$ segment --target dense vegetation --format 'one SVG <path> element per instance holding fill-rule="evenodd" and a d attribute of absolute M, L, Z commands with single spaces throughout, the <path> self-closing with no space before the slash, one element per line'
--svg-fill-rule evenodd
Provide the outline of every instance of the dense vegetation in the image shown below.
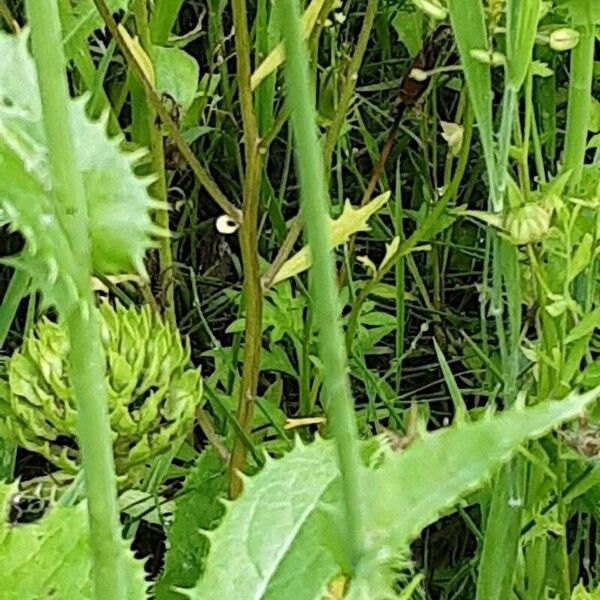
<path fill-rule="evenodd" d="M 600 598 L 599 402 L 600 392 L 600 104 L 598 96 L 600 5 L 596 0 L 309 0 L 95 0 L 0 0 L 0 205 L 2 268 L 0 403 L 0 598 L 13 599 L 357 599 L 574 600 Z"/>

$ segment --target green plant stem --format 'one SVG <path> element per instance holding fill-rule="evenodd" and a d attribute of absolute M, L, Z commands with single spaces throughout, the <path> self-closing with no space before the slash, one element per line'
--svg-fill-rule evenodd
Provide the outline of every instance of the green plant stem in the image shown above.
<path fill-rule="evenodd" d="M 198 181 L 206 190 L 208 194 L 223 211 L 237 223 L 241 223 L 242 218 L 241 211 L 230 202 L 207 171 L 200 163 L 166 108 L 163 104 L 160 97 L 149 80 L 124 39 L 109 9 L 104 0 L 93 0 L 99 12 L 109 31 L 115 40 L 127 63 L 129 68 L 140 82 L 150 102 L 156 111 L 162 124 L 184 158 L 191 168 Z"/>
<path fill-rule="evenodd" d="M 579 44 L 572 50 L 571 59 L 569 91 L 567 114 L 567 125 L 565 142 L 564 165 L 564 170 L 572 170 L 571 185 L 577 185 L 581 178 L 584 164 L 592 102 L 592 88 L 594 61 L 595 39 L 594 24 L 590 22 L 578 28 L 580 35 Z"/>
<path fill-rule="evenodd" d="M 330 171 L 333 152 L 338 140 L 341 129 L 347 117 L 349 107 L 353 97 L 358 77 L 358 73 L 361 66 L 377 12 L 379 0 L 368 0 L 364 14 L 361 28 L 354 52 L 348 66 L 345 79 L 333 120 L 326 133 L 323 152 L 323 160 L 326 177 Z"/>
<path fill-rule="evenodd" d="M 95 598 L 99 600 L 124 600 L 127 596 L 123 564 L 120 559 L 121 541 L 110 427 L 105 392 L 105 367 L 94 300 L 90 285 L 91 257 L 86 200 L 82 177 L 76 166 L 74 147 L 69 124 L 68 107 L 69 99 L 57 4 L 55 0 L 28 0 L 27 6 L 32 38 L 32 47 L 39 80 L 51 175 L 58 212 L 72 249 L 78 258 L 78 272 L 73 274 L 80 302 L 66 316 L 70 340 L 69 376 L 78 408 L 78 430 L 86 487 L 90 532 L 90 543 L 93 561 L 93 581 Z"/>
<path fill-rule="evenodd" d="M 157 113 L 154 107 L 143 94 L 143 87 L 140 101 L 145 105 L 141 113 L 145 118 L 145 123 L 141 124 L 145 130 L 143 136 L 149 143 L 151 158 L 151 172 L 157 178 L 152 187 L 152 193 L 156 199 L 163 203 L 165 209 L 155 211 L 155 223 L 164 230 L 169 231 L 168 197 L 167 192 L 163 138 Z M 161 303 L 166 319 L 172 326 L 176 327 L 174 267 L 170 236 L 164 236 L 158 242 L 159 279 L 161 288 Z M 136 0 L 132 6 L 139 38 L 142 47 L 149 55 L 152 45 L 146 0 Z"/>
<path fill-rule="evenodd" d="M 516 102 L 518 95 L 518 91 L 509 85 L 507 85 L 504 92 L 502 107 L 502 113 L 501 124 L 498 136 L 499 138 L 498 153 L 496 165 L 496 176 L 497 192 L 495 196 L 496 205 L 493 209 L 497 212 L 502 213 L 504 209 L 504 199 L 506 188 L 506 184 L 508 177 L 508 168 L 510 145 L 512 133 L 513 121 Z"/>
<path fill-rule="evenodd" d="M 279 0 L 275 7 L 286 50 L 286 65 L 287 97 L 296 144 L 297 164 L 301 186 L 302 208 L 309 245 L 313 259 L 311 275 L 311 294 L 315 319 L 319 333 L 319 345 L 323 369 L 323 378 L 329 422 L 337 444 L 346 513 L 346 541 L 351 569 L 355 568 L 366 547 L 361 495 L 357 433 L 353 402 L 346 374 L 347 359 L 340 321 L 338 294 L 333 261 L 329 248 L 329 212 L 322 157 L 317 140 L 316 113 L 310 82 L 307 55 L 302 38 L 298 5 L 294 0 Z"/>
<path fill-rule="evenodd" d="M 29 274 L 19 268 L 14 272 L 4 296 L 0 308 L 0 348 L 3 346 L 17 311 L 20 302 L 27 292 L 31 279 Z"/>
<path fill-rule="evenodd" d="M 232 4 L 235 38 L 238 90 L 242 116 L 245 158 L 242 222 L 239 232 L 244 278 L 245 325 L 244 346 L 244 359 L 237 414 L 237 419 L 240 427 L 246 434 L 250 432 L 252 425 L 255 399 L 257 390 L 262 342 L 262 291 L 260 277 L 258 245 L 258 215 L 260 199 L 260 187 L 262 171 L 262 154 L 258 152 L 258 132 L 251 87 L 250 37 L 248 28 L 246 0 L 233 0 Z M 241 481 L 238 475 L 245 461 L 246 447 L 239 435 L 235 440 L 230 463 L 230 496 L 235 499 L 241 491 Z"/>

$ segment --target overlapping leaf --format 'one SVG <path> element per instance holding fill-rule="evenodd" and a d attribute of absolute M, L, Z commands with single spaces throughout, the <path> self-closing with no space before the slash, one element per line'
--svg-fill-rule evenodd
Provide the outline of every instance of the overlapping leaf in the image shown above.
<path fill-rule="evenodd" d="M 27 241 L 27 248 L 15 265 L 30 272 L 36 286 L 43 291 L 47 303 L 66 307 L 77 298 L 72 279 L 77 264 L 77 249 L 72 249 L 53 199 L 39 92 L 34 65 L 27 48 L 27 33 L 16 36 L 0 34 L 0 55 L 4 58 L 0 63 L 0 205 L 14 228 L 20 231 Z M 143 256 L 153 243 L 152 236 L 164 234 L 151 223 L 150 211 L 160 205 L 150 198 L 147 189 L 150 180 L 136 177 L 132 167 L 140 157 L 140 153 L 126 153 L 120 148 L 121 140 L 107 138 L 104 121 L 91 122 L 85 114 L 85 99 L 73 100 L 70 107 L 71 127 L 75 145 L 77 164 L 83 175 L 87 204 L 93 266 L 96 271 L 106 274 L 137 272 L 144 273 Z"/>
<path fill-rule="evenodd" d="M 2 588 L 1 597 L 5 600 L 38 600 L 51 598 L 55 600 L 92 600 L 91 564 L 87 515 L 84 503 L 73 507 L 55 507 L 37 523 L 24 525 L 10 525 L 4 520 L 8 510 L 8 504 L 16 492 L 16 487 L 0 483 L 0 571 L 2 575 Z M 133 557 L 132 553 L 123 545 L 121 559 L 125 566 L 128 600 L 145 600 L 147 587 L 143 565 Z"/>
<path fill-rule="evenodd" d="M 243 494 L 235 503 L 229 504 L 220 527 L 209 534 L 210 548 L 203 575 L 197 585 L 184 594 L 195 600 L 211 597 L 220 600 L 236 597 L 259 599 L 293 598 L 297 600 L 319 600 L 332 579 L 344 571 L 332 518 L 341 504 L 341 489 L 333 442 L 320 440 L 307 447 L 300 445 L 281 460 L 271 462 L 256 476 L 245 480 Z M 363 468 L 364 500 L 369 546 L 358 566 L 357 575 L 350 585 L 347 598 L 389 598 L 395 578 L 394 572 L 412 540 L 427 526 L 488 478 L 493 470 L 505 462 L 519 445 L 528 438 L 540 436 L 559 424 L 580 414 L 600 393 L 598 388 L 582 395 L 573 395 L 564 401 L 543 403 L 531 408 L 514 409 L 499 416 L 488 416 L 475 423 L 459 424 L 427 435 L 400 453 L 385 452 L 378 469 Z"/>

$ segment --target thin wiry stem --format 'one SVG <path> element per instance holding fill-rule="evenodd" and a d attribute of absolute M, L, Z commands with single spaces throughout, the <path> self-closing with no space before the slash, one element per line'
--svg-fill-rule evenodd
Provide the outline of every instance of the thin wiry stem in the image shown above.
<path fill-rule="evenodd" d="M 260 278 L 258 246 L 258 215 L 262 166 L 262 155 L 258 150 L 258 132 L 251 87 L 250 37 L 248 28 L 246 4 L 245 0 L 233 0 L 232 5 L 235 35 L 237 70 L 237 79 L 243 126 L 245 158 L 245 169 L 243 191 L 243 215 L 239 235 L 244 275 L 243 293 L 245 305 L 244 359 L 237 414 L 237 420 L 243 432 L 247 433 L 251 430 L 260 366 L 262 323 L 262 292 Z M 246 457 L 246 447 L 239 435 L 235 440 L 230 463 L 230 496 L 236 498 L 241 491 L 241 482 L 238 476 Z"/>

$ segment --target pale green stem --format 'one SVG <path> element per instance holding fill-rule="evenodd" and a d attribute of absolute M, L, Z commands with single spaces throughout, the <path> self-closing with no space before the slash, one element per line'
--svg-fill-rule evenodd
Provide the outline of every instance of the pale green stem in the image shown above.
<path fill-rule="evenodd" d="M 325 182 L 322 157 L 317 138 L 316 113 L 309 75 L 308 58 L 302 38 L 298 6 L 296 0 L 279 0 L 275 7 L 286 50 L 287 101 L 290 107 L 297 157 L 297 165 L 301 186 L 302 208 L 308 241 L 313 260 L 311 274 L 311 294 L 315 319 L 319 333 L 320 354 L 323 365 L 323 380 L 329 422 L 336 441 L 343 487 L 346 516 L 346 542 L 351 568 L 355 568 L 366 548 L 365 529 L 361 497 L 358 445 L 354 406 L 346 373 L 347 365 L 346 351 L 340 321 L 340 314 L 334 265 L 329 248 L 329 201 Z"/>
<path fill-rule="evenodd" d="M 502 108 L 502 114 L 500 130 L 498 134 L 499 141 L 496 168 L 496 173 L 497 191 L 496 198 L 497 204 L 494 211 L 502 213 L 504 209 L 504 199 L 506 188 L 508 164 L 514 114 L 515 107 L 518 91 L 507 84 L 504 92 Z"/>
<path fill-rule="evenodd" d="M 78 259 L 78 272 L 72 274 L 79 297 L 78 305 L 66 315 L 71 347 L 69 355 L 70 368 L 69 373 L 74 396 L 78 407 L 78 433 L 85 479 L 90 531 L 90 543 L 93 562 L 93 575 L 94 597 L 98 600 L 123 600 L 127 597 L 123 564 L 120 560 L 121 542 L 116 493 L 116 481 L 112 455 L 111 432 L 105 395 L 105 365 L 100 339 L 100 332 L 90 284 L 91 257 L 85 193 L 81 173 L 77 170 L 68 114 L 69 99 L 57 4 L 55 0 L 28 0 L 27 5 L 31 30 L 33 54 L 37 69 L 41 95 L 50 169 L 58 213 L 72 248 Z"/>
<path fill-rule="evenodd" d="M 587 26 L 579 28 L 580 38 L 579 44 L 572 51 L 567 117 L 567 124 L 565 144 L 564 165 L 564 170 L 572 170 L 571 184 L 576 185 L 580 182 L 584 164 L 592 102 L 592 86 L 594 62 L 595 38 L 593 25 L 589 24 Z"/>
<path fill-rule="evenodd" d="M 3 346 L 20 303 L 22 299 L 27 293 L 31 279 L 29 274 L 19 269 L 14 272 L 8 287 L 3 298 L 0 308 L 0 348 Z"/>

